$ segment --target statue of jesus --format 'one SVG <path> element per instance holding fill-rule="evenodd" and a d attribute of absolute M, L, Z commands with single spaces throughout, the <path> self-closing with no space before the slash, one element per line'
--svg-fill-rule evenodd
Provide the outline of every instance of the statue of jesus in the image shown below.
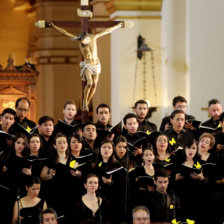
<path fill-rule="evenodd" d="M 70 37 L 73 40 L 77 40 L 82 54 L 84 59 L 85 60 L 80 63 L 81 70 L 80 74 L 82 78 L 82 80 L 87 82 L 85 87 L 84 90 L 82 106 L 82 110 L 85 111 L 89 111 L 89 110 L 88 106 L 95 92 L 97 85 L 99 77 L 99 75 L 101 72 L 101 66 L 97 51 L 97 39 L 103 36 L 111 33 L 117 29 L 121 28 L 122 27 L 131 27 L 133 24 L 128 21 L 125 22 L 121 22 L 116 25 L 112 27 L 108 28 L 101 32 L 96 34 L 91 34 L 87 32 L 84 32 L 77 36 L 72 34 L 61 28 L 57 26 L 52 22 L 47 22 L 47 23 L 59 32 L 66 36 Z M 40 25 L 36 25 L 40 27 L 42 26 Z"/>

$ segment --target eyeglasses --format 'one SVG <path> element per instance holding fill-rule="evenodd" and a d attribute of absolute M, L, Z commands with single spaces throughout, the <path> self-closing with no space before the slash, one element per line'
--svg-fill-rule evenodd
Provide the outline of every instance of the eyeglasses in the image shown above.
<path fill-rule="evenodd" d="M 188 107 L 185 105 L 179 105 L 175 108 L 180 109 L 186 109 Z"/>
<path fill-rule="evenodd" d="M 209 140 L 205 140 L 201 139 L 203 140 L 198 141 L 205 144 L 210 145 L 210 141 Z"/>
<path fill-rule="evenodd" d="M 169 142 L 165 139 L 158 139 L 157 142 L 162 143 L 167 143 Z"/>
<path fill-rule="evenodd" d="M 25 111 L 23 112 L 28 112 L 28 109 L 20 108 L 16 108 L 20 111 L 22 112 Z"/>

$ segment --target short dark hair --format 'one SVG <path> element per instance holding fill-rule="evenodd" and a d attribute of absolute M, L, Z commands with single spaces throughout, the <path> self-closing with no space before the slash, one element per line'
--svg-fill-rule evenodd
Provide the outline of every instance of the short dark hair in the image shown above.
<path fill-rule="evenodd" d="M 93 122 L 89 121 L 83 124 L 82 123 L 82 128 L 83 132 L 85 128 L 87 125 L 92 125 L 96 127 L 96 126 Z"/>
<path fill-rule="evenodd" d="M 5 108 L 1 114 L 1 116 L 3 116 L 7 113 L 12 114 L 14 117 L 15 120 L 16 112 L 14 109 L 10 108 L 6 108 L 6 110 Z"/>
<path fill-rule="evenodd" d="M 123 119 L 124 124 L 126 125 L 127 119 L 133 118 L 137 118 L 136 119 L 138 122 L 137 115 L 133 113 L 129 113 L 125 115 Z"/>
<path fill-rule="evenodd" d="M 18 108 L 18 105 L 20 101 L 24 100 L 28 102 L 30 108 L 30 104 L 31 104 L 29 99 L 26 97 L 21 97 L 17 99 L 15 104 L 15 108 Z"/>
<path fill-rule="evenodd" d="M 175 110 L 171 113 L 171 116 L 170 116 L 172 120 L 175 116 L 175 115 L 180 113 L 185 115 L 184 111 L 180 110 Z"/>
<path fill-rule="evenodd" d="M 217 99 L 213 99 L 208 102 L 208 107 L 209 107 L 213 104 L 221 104 L 219 100 Z"/>
<path fill-rule="evenodd" d="M 101 103 L 101 105 L 100 103 L 96 109 L 96 113 L 98 114 L 99 107 L 100 108 L 108 108 L 109 110 L 109 112 L 111 112 L 111 108 L 106 104 L 105 103 Z"/>
<path fill-rule="evenodd" d="M 175 105 L 179 102 L 183 102 L 187 103 L 187 100 L 182 96 L 177 96 L 173 98 L 173 104 L 172 102 L 173 106 L 177 106 Z"/>
<path fill-rule="evenodd" d="M 52 121 L 54 125 L 54 119 L 51 117 L 47 115 L 44 115 L 46 116 L 42 116 L 40 119 L 39 117 L 38 124 L 41 125 L 46 122 L 48 121 Z"/>
<path fill-rule="evenodd" d="M 147 101 L 143 100 L 139 100 L 135 102 L 134 108 L 137 108 L 138 104 L 146 104 L 148 109 L 148 106 L 149 108 Z"/>
<path fill-rule="evenodd" d="M 67 105 L 75 105 L 76 108 L 76 106 L 75 102 L 71 100 L 67 100 L 65 103 L 63 108 L 65 109 Z"/>
<path fill-rule="evenodd" d="M 168 177 L 169 179 L 169 174 L 168 170 L 167 170 L 163 168 L 159 168 L 161 169 L 157 169 L 154 176 L 154 177 L 156 181 L 158 177 Z"/>
<path fill-rule="evenodd" d="M 53 214 L 57 220 L 57 215 L 56 211 L 52 208 L 48 208 L 40 212 L 39 216 L 39 220 L 41 224 L 43 223 L 43 215 L 46 214 Z"/>

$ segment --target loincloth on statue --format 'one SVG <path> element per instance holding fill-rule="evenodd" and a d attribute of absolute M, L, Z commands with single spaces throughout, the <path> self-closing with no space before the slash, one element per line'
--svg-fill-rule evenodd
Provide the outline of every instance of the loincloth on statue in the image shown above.
<path fill-rule="evenodd" d="M 97 75 L 101 73 L 101 65 L 100 63 L 95 65 L 89 64 L 91 63 L 85 63 L 87 62 L 84 61 L 80 62 L 80 67 L 82 68 L 80 72 L 80 75 L 82 79 L 82 81 L 86 81 L 85 70 L 88 69 L 91 73 L 93 75 Z"/>

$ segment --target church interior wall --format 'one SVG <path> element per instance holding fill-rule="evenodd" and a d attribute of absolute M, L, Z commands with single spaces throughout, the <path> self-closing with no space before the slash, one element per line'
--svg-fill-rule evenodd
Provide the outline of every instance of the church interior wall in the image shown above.
<path fill-rule="evenodd" d="M 29 43 L 29 26 L 30 24 L 26 14 L 24 10 L 15 10 L 11 1 L 5 1 L 0 3 L 0 16 L 1 14 L 0 25 L 1 29 L 0 30 L 0 63 L 4 68 L 7 64 L 7 60 L 10 54 L 14 60 L 15 64 L 20 65 L 20 64 L 24 64 L 24 61 L 28 54 L 29 54 L 28 49 Z"/>
<path fill-rule="evenodd" d="M 150 51 L 145 53 L 146 61 L 146 97 L 150 102 L 152 107 L 157 107 L 157 111 L 158 112 L 154 113 L 151 119 L 158 124 L 157 117 L 157 113 L 160 111 L 161 103 L 161 40 L 160 19 L 131 19 L 135 26 L 129 29 L 120 30 L 112 33 L 112 62 L 111 60 L 112 68 L 112 76 L 116 77 L 112 83 L 112 88 L 118 86 L 114 92 L 112 89 L 112 104 L 114 108 L 112 114 L 113 115 L 112 119 L 114 123 L 118 122 L 126 113 L 131 112 L 135 101 L 144 98 L 143 90 L 143 59 L 137 59 L 137 41 L 138 35 L 142 35 L 145 39 L 145 43 L 151 48 L 153 48 L 155 73 L 155 80 L 153 80 L 151 66 L 152 64 Z M 120 106 L 120 111 L 117 110 L 118 106 L 118 102 Z M 116 91 L 119 91 L 119 98 L 117 95 Z M 118 70 L 114 69 L 117 65 Z M 152 85 L 155 81 L 155 86 Z"/>
<path fill-rule="evenodd" d="M 217 98 L 224 104 L 222 92 L 223 74 L 223 64 L 222 60 L 224 49 L 223 41 L 224 37 L 223 25 L 224 17 L 222 10 L 224 6 L 223 0 L 202 0 L 194 1 L 164 0 L 162 5 L 167 7 L 160 18 L 141 18 L 135 17 L 128 18 L 136 24 L 131 30 L 123 29 L 115 31 L 111 36 L 104 37 L 98 41 L 100 59 L 102 63 L 102 71 L 93 101 L 94 110 L 99 103 L 104 102 L 112 106 L 112 124 L 118 122 L 127 112 L 131 112 L 134 101 L 142 97 L 142 82 L 139 78 L 136 82 L 136 96 L 133 97 L 134 80 L 136 64 L 137 37 L 140 33 L 145 39 L 148 46 L 154 50 L 156 95 L 152 77 L 150 52 L 146 52 L 147 72 L 149 76 L 147 83 L 147 96 L 153 107 L 157 107 L 157 111 L 153 113 L 152 121 L 159 124 L 162 117 L 170 113 L 172 109 L 172 98 L 176 95 L 183 95 L 188 99 L 189 105 L 188 112 L 203 120 L 208 120 L 208 114 L 206 110 L 208 99 Z M 30 28 L 32 19 L 28 17 L 26 10 L 20 8 L 14 9 L 11 1 L 5 1 L 0 6 L 1 19 L 0 25 L 4 28 L 0 30 L 1 51 L 0 58 L 0 65 L 6 66 L 9 53 L 13 58 L 16 65 L 24 63 L 25 58 L 29 57 L 33 50 L 30 41 L 36 40 L 37 46 L 45 46 L 36 55 L 44 57 L 53 57 L 53 61 L 68 57 L 71 61 L 67 64 L 62 62 L 57 64 L 53 63 L 46 65 L 36 66 L 40 73 L 37 85 L 37 97 L 38 109 L 37 118 L 47 113 L 57 119 L 62 116 L 62 107 L 65 100 L 75 98 L 76 103 L 80 104 L 81 93 L 79 70 L 80 53 L 76 44 L 65 37 L 50 29 L 40 30 L 37 39 L 33 38 Z M 41 8 L 37 6 L 37 19 L 77 20 L 76 10 L 72 7 L 77 7 L 78 2 L 56 3 L 52 4 L 48 2 Z M 142 75 L 142 61 L 137 61 L 138 67 L 137 79 Z M 94 8 L 96 16 L 98 10 L 102 10 L 102 6 Z M 77 34 L 78 29 L 68 30 Z M 105 11 L 98 16 L 105 16 Z M 67 82 L 62 82 L 66 75 Z M 119 18 L 124 21 L 124 16 Z"/>
<path fill-rule="evenodd" d="M 206 110 L 202 110 L 202 108 L 207 108 L 208 101 L 213 98 L 217 98 L 224 105 L 223 89 L 224 75 L 223 77 L 224 67 L 223 58 L 224 46 L 223 42 L 224 38 L 224 32 L 223 28 L 224 14 L 223 15 L 224 2 L 220 0 L 211 1 L 207 0 L 200 0 L 196 1 L 187 1 L 187 17 L 188 53 L 189 62 L 190 86 L 191 113 L 202 120 L 208 120 L 208 114 Z"/>

